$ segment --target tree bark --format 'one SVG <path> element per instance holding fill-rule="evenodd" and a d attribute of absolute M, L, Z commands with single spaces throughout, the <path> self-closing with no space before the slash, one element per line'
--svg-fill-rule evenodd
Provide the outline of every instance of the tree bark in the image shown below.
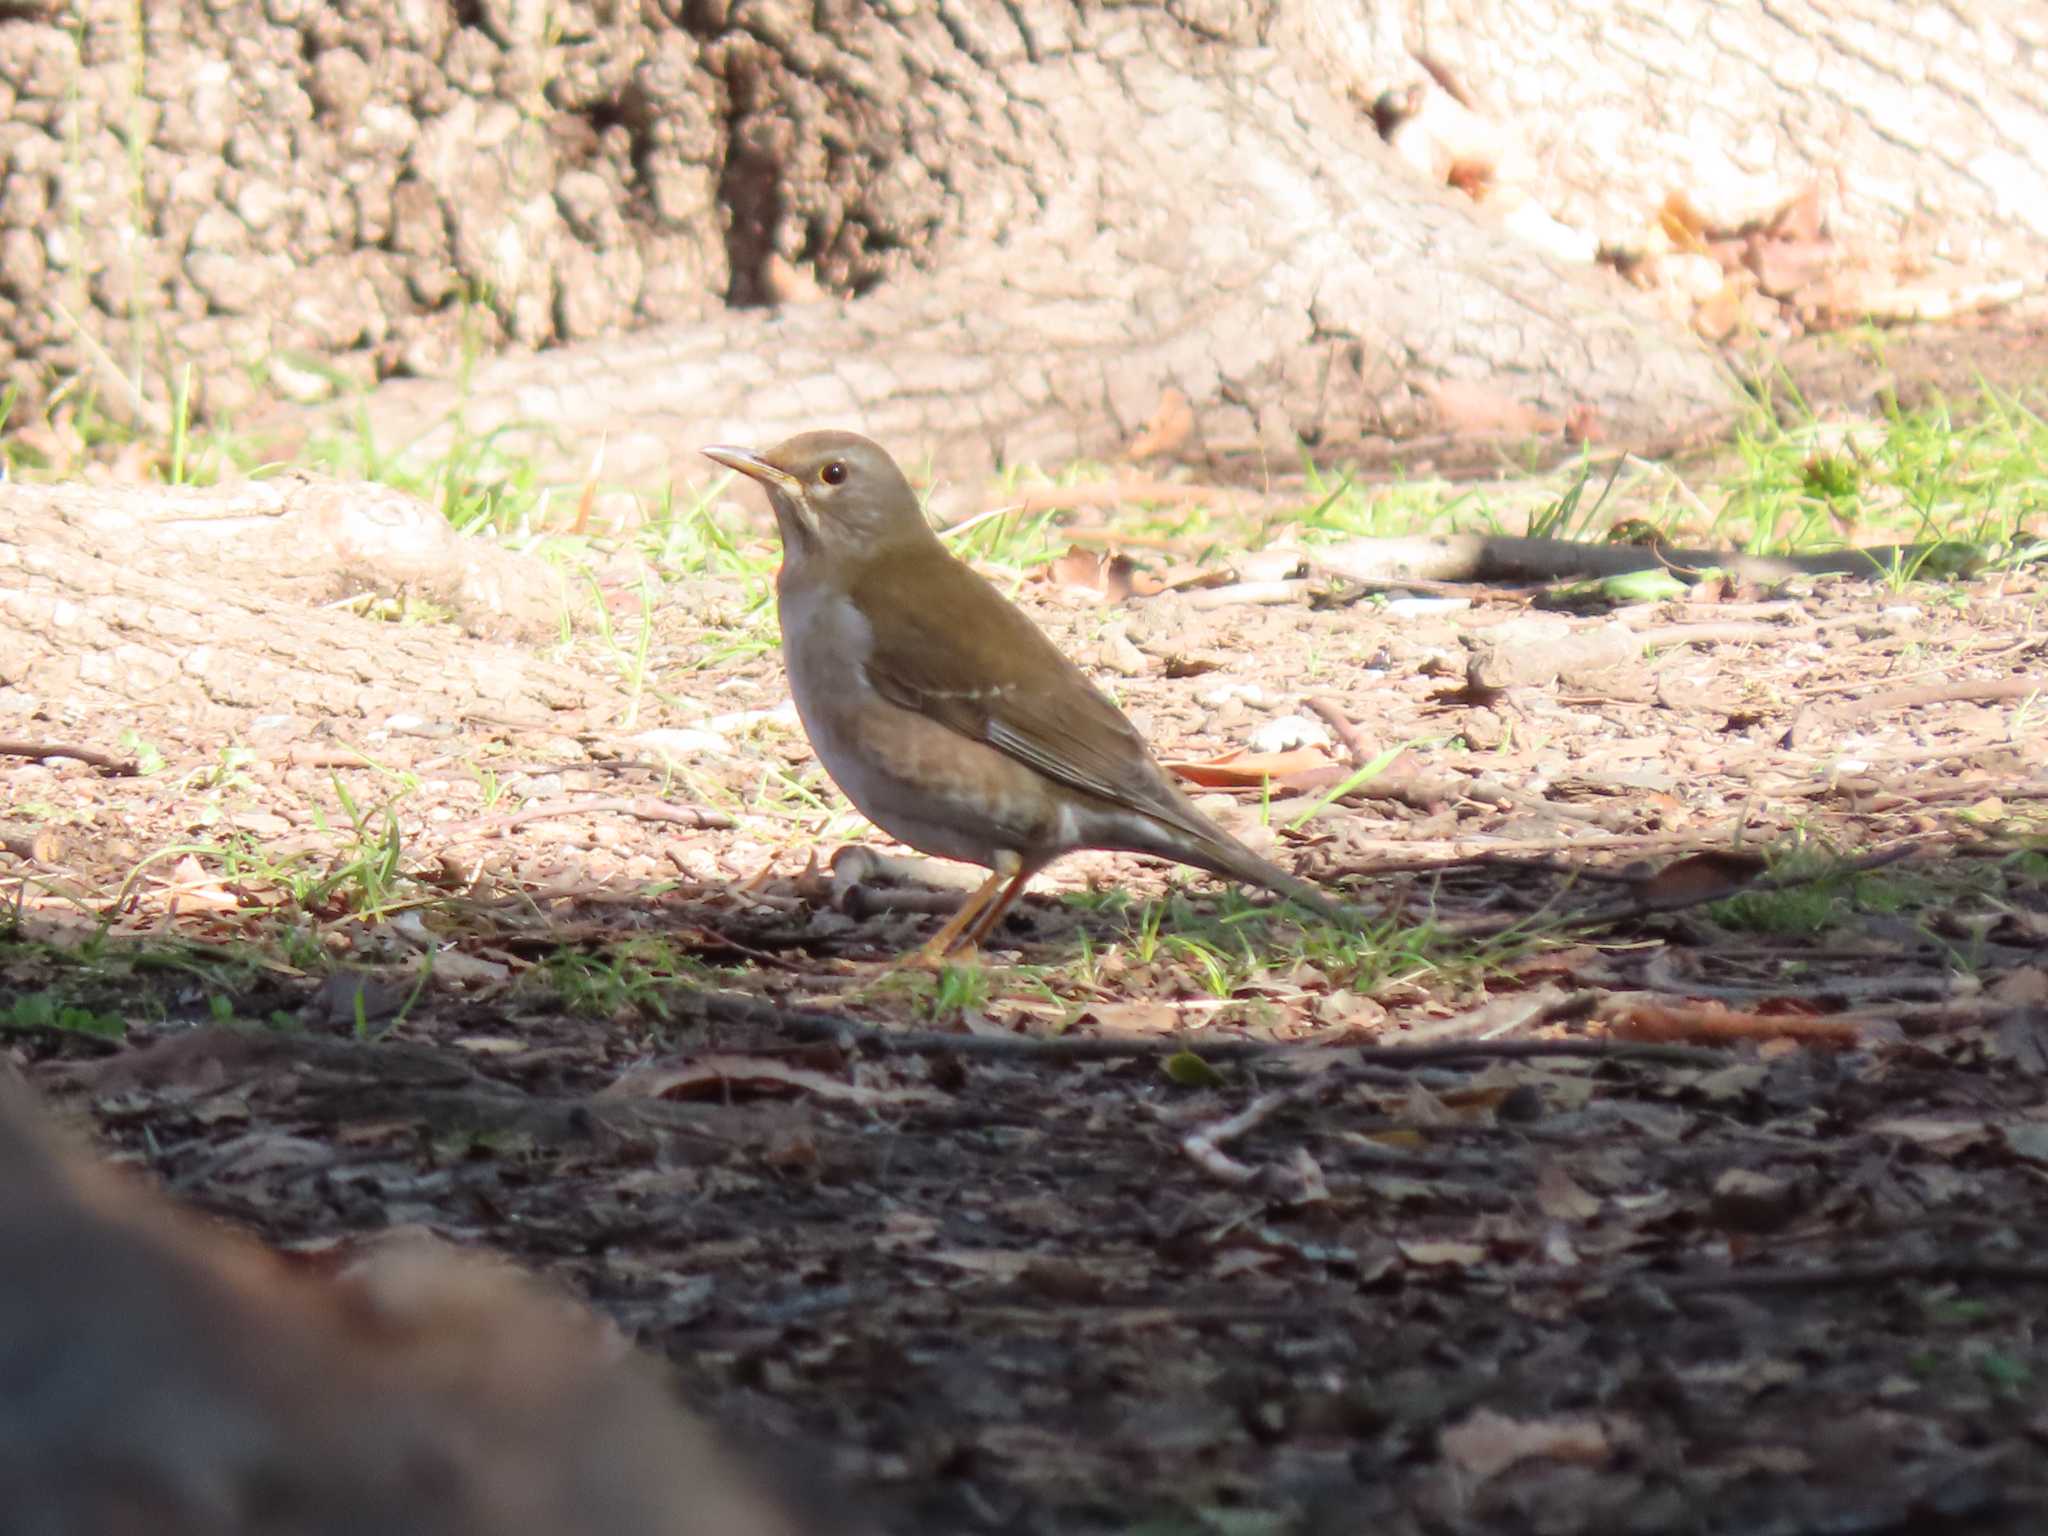
<path fill-rule="evenodd" d="M 0 370 L 31 405 L 50 377 L 91 379 L 100 405 L 160 428 L 184 378 L 210 410 L 315 396 L 340 377 L 463 376 L 464 384 L 399 383 L 370 407 L 379 437 L 401 443 L 463 401 L 477 430 L 520 422 L 564 470 L 638 479 L 710 436 L 762 437 L 832 419 L 951 465 L 1132 451 L 1225 461 L 1343 452 L 1447 432 L 1483 442 L 1593 436 L 1651 446 L 1726 414 L 1733 396 L 1683 320 L 1716 272 L 1695 247 L 1741 245 L 1792 198 L 1811 205 L 1808 234 L 1779 248 L 1757 285 L 1799 324 L 1948 310 L 2011 295 L 2048 269 L 2048 42 L 2035 0 L 1669 0 L 1135 0 L 946 0 L 925 6 L 747 0 L 310 6 L 84 0 L 75 14 L 0 21 Z M 1403 103 L 1452 101 L 1490 138 L 1476 163 L 1407 130 Z M 1675 239 L 1696 287 L 1643 296 L 1594 263 L 1601 252 L 1633 272 Z M 1733 306 L 1727 325 L 1758 324 L 1760 306 Z M 503 343 L 547 353 L 487 361 Z"/>
<path fill-rule="evenodd" d="M 735 112 L 724 178 L 735 296 L 769 298 L 793 266 L 861 297 L 751 313 L 485 365 L 462 385 L 391 384 L 369 415 L 386 442 L 412 423 L 444 419 L 418 446 L 438 452 L 460 432 L 508 431 L 563 470 L 629 480 L 675 468 L 692 445 L 725 437 L 758 442 L 823 422 L 852 425 L 966 473 L 1006 459 L 1052 461 L 1146 449 L 1209 462 L 1292 462 L 1300 448 L 1339 458 L 1378 440 L 1444 433 L 1489 439 L 1592 437 L 1655 447 L 1718 424 L 1735 403 L 1728 376 L 1664 305 L 1627 290 L 1608 269 L 1563 264 L 1509 234 L 1491 209 L 1413 177 L 1378 144 L 1363 107 L 1429 68 L 1521 134 L 1520 162 L 1543 168 L 1519 193 L 1602 250 L 1642 250 L 1674 195 L 1711 227 L 1735 231 L 1818 185 L 1838 261 L 1884 262 L 1892 278 L 2036 276 L 2048 240 L 2048 84 L 2039 17 L 2015 0 L 1976 9 L 1967 26 L 1944 6 L 1775 4 L 1383 3 L 1355 13 L 1330 4 L 1025 9 L 961 1 L 894 20 L 864 8 L 811 31 L 775 7 L 735 7 L 752 40 L 724 56 Z"/>
<path fill-rule="evenodd" d="M 832 33 L 759 27 L 747 64 L 727 56 L 738 110 L 726 175 L 736 290 L 766 289 L 739 276 L 803 262 L 868 290 L 855 298 L 730 313 L 708 326 L 652 329 L 591 346 L 487 361 L 460 384 L 393 384 L 371 401 L 368 420 L 381 446 L 407 441 L 417 423 L 448 417 L 415 445 L 441 452 L 460 433 L 510 432 L 504 445 L 622 481 L 663 472 L 703 441 L 762 441 L 825 422 L 854 426 L 964 473 L 998 462 L 1113 456 L 1143 435 L 1172 456 L 1210 462 L 1295 464 L 1301 447 L 1339 458 L 1367 440 L 1465 428 L 1517 440 L 1583 434 L 1647 444 L 1716 423 L 1732 406 L 1733 389 L 1707 349 L 1606 271 L 1567 267 L 1499 231 L 1487 214 L 1394 166 L 1338 67 L 1279 10 L 1215 36 L 1146 6 L 1102 11 L 960 3 L 894 20 L 863 7 Z M 849 141 L 874 164 L 866 195 L 805 215 L 805 191 L 835 175 L 808 162 L 816 142 Z M 919 275 L 863 258 L 899 240 L 918 253 Z"/>

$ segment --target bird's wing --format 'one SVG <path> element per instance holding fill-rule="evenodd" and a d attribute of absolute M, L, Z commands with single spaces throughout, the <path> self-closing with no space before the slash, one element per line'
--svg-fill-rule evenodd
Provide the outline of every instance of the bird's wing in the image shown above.
<path fill-rule="evenodd" d="M 914 569 L 879 565 L 857 585 L 854 596 L 865 613 L 891 612 L 891 622 L 877 626 L 865 671 L 883 698 L 1006 753 L 1048 777 L 1191 832 L 1209 832 L 1153 763 L 1145 743 L 1122 713 L 1016 608 L 966 566 L 949 558 L 916 562 Z"/>

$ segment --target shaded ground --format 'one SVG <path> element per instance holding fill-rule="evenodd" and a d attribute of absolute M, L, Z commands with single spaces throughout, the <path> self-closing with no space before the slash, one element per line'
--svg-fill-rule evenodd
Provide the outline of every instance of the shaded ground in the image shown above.
<path fill-rule="evenodd" d="M 1476 592 L 1476 607 L 1256 605 L 1197 586 L 1110 606 L 1077 560 L 1023 594 L 1060 643 L 1098 669 L 1166 756 L 1199 763 L 1251 742 L 1282 777 L 1267 820 L 1288 826 L 1384 747 L 1411 745 L 1388 769 L 1279 839 L 1277 856 L 1348 890 L 1371 919 L 1364 943 L 1122 856 L 1076 856 L 1043 878 L 982 969 L 906 978 L 883 964 L 931 924 L 923 895 L 805 869 L 852 834 L 783 708 L 778 664 L 737 594 L 675 588 L 662 605 L 637 722 L 565 719 L 545 734 L 477 720 L 386 722 L 360 736 L 284 711 L 236 744 L 146 717 L 95 722 L 82 743 L 122 758 L 130 730 L 165 759 L 146 777 L 0 757 L 21 922 L 3 963 L 10 1045 L 173 1191 L 287 1246 L 408 1222 L 504 1251 L 573 1287 L 671 1359 L 715 1412 L 810 1446 L 905 1531 L 1865 1531 L 2037 1529 L 2048 1506 L 2048 1359 L 2035 1324 L 2048 1275 L 2048 903 L 2042 701 L 2048 646 L 2040 579 L 1730 592 L 1626 616 L 1656 642 L 1618 667 L 1471 692 L 1465 636 L 1531 621 L 1525 594 Z M 691 730 L 680 775 L 653 763 L 645 728 Z M 1740 893 L 1762 851 L 1785 887 Z M 1257 790 L 1221 809 L 1256 834 Z M 1508 652 L 1537 655 L 1548 631 L 1520 629 Z"/>

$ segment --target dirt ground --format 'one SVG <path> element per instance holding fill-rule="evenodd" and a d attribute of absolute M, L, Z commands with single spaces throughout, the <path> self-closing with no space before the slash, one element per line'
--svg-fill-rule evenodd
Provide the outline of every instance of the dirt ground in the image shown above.
<path fill-rule="evenodd" d="M 829 868 L 836 846 L 865 836 L 814 773 L 770 650 L 689 667 L 732 643 L 736 595 L 680 584 L 661 599 L 640 718 L 524 730 L 483 719 L 335 724 L 279 712 L 231 744 L 145 714 L 70 735 L 121 760 L 127 730 L 163 754 L 158 772 L 0 756 L 19 919 L 0 980 L 10 1047 L 40 1085 L 183 1199 L 296 1251 L 407 1223 L 508 1254 L 586 1298 L 678 1368 L 697 1402 L 864 1497 L 893 1531 L 921 1532 L 1866 1532 L 2038 1530 L 2048 1513 L 2048 1022 L 2044 582 L 2034 574 L 1906 585 L 1827 578 L 1631 610 L 1619 665 L 1470 689 L 1466 637 L 1491 633 L 1523 661 L 1550 643 L 1526 592 L 1473 589 L 1468 603 L 1250 602 L 1195 586 L 1112 604 L 1077 559 L 1021 599 L 1122 700 L 1165 758 L 1206 765 L 1217 814 L 1258 839 L 1262 795 L 1219 757 L 1251 744 L 1276 772 L 1273 855 L 1356 901 L 1368 932 L 1351 940 L 1190 875 L 1122 856 L 1075 856 L 1042 877 L 976 970 L 909 980 L 888 967 L 951 899 Z M 688 775 L 655 762 L 646 731 L 692 732 Z M 1407 744 L 1380 774 L 1322 806 L 1358 765 Z"/>

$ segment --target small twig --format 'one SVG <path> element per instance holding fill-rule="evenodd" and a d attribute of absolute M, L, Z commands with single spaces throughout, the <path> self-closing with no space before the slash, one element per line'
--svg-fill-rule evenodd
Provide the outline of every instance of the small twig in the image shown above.
<path fill-rule="evenodd" d="M 1363 767 L 1375 754 L 1363 737 L 1356 723 L 1348 716 L 1339 702 L 1327 696 L 1317 696 L 1307 700 L 1307 707 L 1327 724 L 1337 737 L 1354 765 Z"/>
<path fill-rule="evenodd" d="M 1951 677 L 1957 669 L 1966 664 L 1980 664 L 2025 650 L 2037 643 L 2034 639 L 2024 637 L 2002 645 L 1980 650 L 1964 651 L 1936 666 L 1893 677 L 1891 682 L 1903 682 L 1925 677 Z M 1803 683 L 1800 691 L 1803 698 L 1809 701 L 1824 696 L 1851 692 L 1871 686 L 1872 680 L 1866 676 L 1832 682 Z"/>
<path fill-rule="evenodd" d="M 1324 610 L 1349 607 L 1366 598 L 1385 592 L 1391 592 L 1429 597 L 1469 598 L 1481 591 L 1506 592 L 1506 588 L 1498 584 L 1479 585 L 1473 582 L 1438 581 L 1409 576 L 1392 576 L 1383 578 L 1347 578 L 1347 586 L 1317 596 L 1312 606 Z M 1323 568 L 1316 565 L 1311 554 L 1310 567 L 1322 573 Z M 1344 578 L 1344 572 L 1327 572 L 1333 576 Z"/>
<path fill-rule="evenodd" d="M 55 758 L 74 759 L 118 776 L 135 776 L 139 771 L 137 759 L 118 757 L 89 748 L 71 744 L 34 742 L 19 740 L 0 740 L 0 756 L 19 757 L 39 761 Z"/>
<path fill-rule="evenodd" d="M 1182 1138 L 1181 1150 L 1203 1173 L 1221 1182 L 1236 1186 L 1249 1185 L 1260 1176 L 1261 1170 L 1253 1165 L 1237 1161 L 1222 1150 L 1223 1145 L 1249 1132 L 1296 1096 L 1295 1090 L 1264 1093 L 1237 1113 L 1191 1132 Z"/>
<path fill-rule="evenodd" d="M 1989 1260 L 1934 1260 L 1802 1269 L 1778 1268 L 1681 1275 L 1654 1281 L 1669 1292 L 1826 1290 L 1886 1284 L 1902 1281 L 1983 1281 L 2009 1284 L 2048 1285 L 2048 1263 Z"/>
<path fill-rule="evenodd" d="M 1742 644 L 1789 641 L 1817 633 L 1821 626 L 1811 623 L 1763 621 L 1736 621 L 1714 622 L 1699 621 L 1648 626 L 1632 631 L 1645 647 L 1674 647 L 1679 645 Z"/>
<path fill-rule="evenodd" d="M 677 804 L 649 796 L 634 796 L 552 801 L 525 807 L 521 811 L 475 823 L 469 830 L 473 836 L 498 836 L 535 821 L 575 815 L 621 813 L 643 820 L 680 824 L 698 830 L 731 828 L 735 824 L 729 815 L 708 807 Z"/>
<path fill-rule="evenodd" d="M 296 768 L 376 770 L 381 766 L 377 761 L 358 749 L 347 747 L 293 747 L 283 755 L 285 766 Z"/>
<path fill-rule="evenodd" d="M 48 867 L 61 862 L 64 848 L 63 834 L 54 827 L 44 826 L 25 836 L 11 832 L 0 833 L 0 849 L 24 861 Z"/>
<path fill-rule="evenodd" d="M 1182 599 L 1188 608 L 1203 611 L 1238 606 L 1277 605 L 1290 604 L 1307 595 L 1311 585 L 1307 579 L 1288 579 L 1245 581 L 1190 592 Z"/>
<path fill-rule="evenodd" d="M 1257 1165 L 1237 1161 L 1222 1150 L 1224 1144 L 1249 1132 L 1283 1106 L 1319 1092 L 1325 1083 L 1311 1084 L 1263 1094 L 1235 1114 L 1185 1135 L 1180 1142 L 1182 1151 L 1202 1173 L 1222 1183 L 1246 1189 L 1282 1204 L 1297 1205 L 1328 1200 L 1329 1190 L 1322 1171 L 1304 1149 L 1296 1146 L 1286 1162 Z"/>
<path fill-rule="evenodd" d="M 1453 1043 L 1416 1047 L 1363 1047 L 1356 1056 L 1364 1065 L 1402 1067 L 1470 1061 L 1482 1062 L 1565 1057 L 1718 1069 L 1729 1064 L 1731 1052 L 1709 1048 L 1656 1044 L 1638 1044 L 1597 1039 L 1575 1039 Z"/>
<path fill-rule="evenodd" d="M 1840 712 L 1852 712 L 1860 718 L 1930 704 L 1960 702 L 1990 702 L 2011 699 L 2023 699 L 2048 692 L 2048 677 L 2023 677 L 1911 688 L 1846 700 L 1836 708 Z"/>

